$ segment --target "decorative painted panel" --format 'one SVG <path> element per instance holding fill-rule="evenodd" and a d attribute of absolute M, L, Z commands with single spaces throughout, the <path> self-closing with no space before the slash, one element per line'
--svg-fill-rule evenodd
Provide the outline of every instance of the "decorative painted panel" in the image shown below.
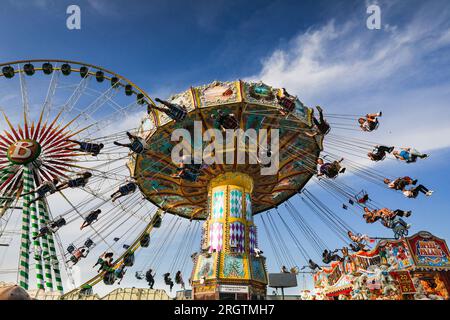
<path fill-rule="evenodd" d="M 208 107 L 214 105 L 218 105 L 236 102 L 238 101 L 238 89 L 235 82 L 220 82 L 216 81 L 210 84 L 196 88 L 196 93 L 198 97 L 197 102 L 201 107 Z"/>
<path fill-rule="evenodd" d="M 253 221 L 252 208 L 251 197 L 249 193 L 247 193 L 245 194 L 246 208 L 246 218 L 247 220 L 252 222 Z"/>
<path fill-rule="evenodd" d="M 399 269 L 403 269 L 412 266 L 414 262 L 410 253 L 410 251 L 407 246 L 402 240 L 398 242 L 392 242 L 385 246 L 379 248 L 379 254 L 382 263 L 387 263 L 391 265 L 396 265 Z"/>
<path fill-rule="evenodd" d="M 223 247 L 223 224 L 218 222 L 215 222 L 210 225 L 209 232 L 209 242 L 210 250 L 208 251 L 213 252 L 214 250 L 218 251 L 221 251 Z"/>
<path fill-rule="evenodd" d="M 408 238 L 409 245 L 412 251 L 412 255 L 416 261 L 417 265 L 425 267 L 440 268 L 444 268 L 448 270 L 450 267 L 450 254 L 445 240 L 438 238 L 427 232 L 421 232 L 412 237 Z"/>
<path fill-rule="evenodd" d="M 223 268 L 223 272 L 222 273 L 224 277 L 229 278 L 246 278 L 248 277 L 248 273 L 246 272 L 246 268 L 244 264 L 244 260 L 243 256 L 239 255 L 230 255 L 228 254 L 224 256 Z"/>
<path fill-rule="evenodd" d="M 257 230 L 256 226 L 250 226 L 249 229 L 249 244 L 250 252 L 253 253 L 255 248 L 257 248 Z"/>
<path fill-rule="evenodd" d="M 201 246 L 202 250 L 207 248 L 209 246 L 208 233 L 208 222 L 204 222 L 201 229 L 202 230 L 201 239 Z"/>
<path fill-rule="evenodd" d="M 239 222 L 232 222 L 234 223 L 230 223 L 230 229 L 229 233 L 230 239 L 230 246 L 232 249 L 232 251 L 241 253 L 244 252 L 245 248 L 245 227 L 243 223 Z"/>
<path fill-rule="evenodd" d="M 264 262 L 260 259 L 251 259 L 252 267 L 252 279 L 258 281 L 265 283 L 267 281 L 266 278 L 265 274 L 266 274 L 263 263 Z"/>
<path fill-rule="evenodd" d="M 232 189 L 230 192 L 230 216 L 236 218 L 242 218 L 242 213 L 243 209 L 242 202 L 242 191 L 241 191 L 237 189 Z"/>
<path fill-rule="evenodd" d="M 216 255 L 214 254 L 208 257 L 203 255 L 198 256 L 198 260 L 196 264 L 196 270 L 194 274 L 193 280 L 196 281 L 200 280 L 202 276 L 206 279 L 214 278 L 215 276 L 216 270 L 216 266 L 215 261 Z"/>
<path fill-rule="evenodd" d="M 225 192 L 223 191 L 215 191 L 213 194 L 213 208 L 212 215 L 213 219 L 222 219 L 224 215 L 225 208 L 224 204 L 225 196 Z"/>

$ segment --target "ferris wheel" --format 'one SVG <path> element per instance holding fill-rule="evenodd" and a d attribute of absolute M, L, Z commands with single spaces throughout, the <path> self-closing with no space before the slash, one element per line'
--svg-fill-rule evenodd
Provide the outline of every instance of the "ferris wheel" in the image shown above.
<path fill-rule="evenodd" d="M 63 292 L 62 271 L 74 286 L 71 268 L 97 248 L 97 243 L 120 256 L 133 240 L 130 235 L 139 235 L 146 230 L 156 209 L 137 193 L 129 192 L 129 196 L 112 203 L 111 196 L 131 181 L 128 168 L 129 152 L 113 144 L 128 132 L 146 135 L 139 123 L 140 119 L 146 118 L 146 129 L 150 133 L 156 122 L 154 111 L 147 112 L 145 106 L 152 101 L 147 94 L 129 80 L 113 72 L 91 64 L 71 61 L 46 59 L 16 61 L 0 64 L 0 108 L 1 112 L 0 129 L 0 238 L 3 275 L 10 281 L 15 281 L 26 290 L 30 287 L 30 282 L 36 283 L 36 289 Z M 17 260 L 4 258 L 7 254 L 12 257 L 12 252 L 17 252 Z"/>

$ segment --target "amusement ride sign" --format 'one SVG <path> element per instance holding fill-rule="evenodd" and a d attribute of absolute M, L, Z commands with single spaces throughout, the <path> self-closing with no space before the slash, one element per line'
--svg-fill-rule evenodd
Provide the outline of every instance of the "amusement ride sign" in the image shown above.
<path fill-rule="evenodd" d="M 447 247 L 445 241 L 442 240 L 427 233 L 419 233 L 418 235 L 412 238 L 408 239 L 411 248 L 418 265 L 429 267 L 443 267 L 450 268 L 450 255 Z"/>
<path fill-rule="evenodd" d="M 41 152 L 41 147 L 39 143 L 33 140 L 29 139 L 25 139 L 23 140 L 19 140 L 14 143 L 10 145 L 7 151 L 7 157 L 10 162 L 14 164 L 22 165 L 27 164 L 32 162 L 38 158 Z"/>
<path fill-rule="evenodd" d="M 247 293 L 249 292 L 249 288 L 248 286 L 230 285 L 220 285 L 219 290 L 220 292 L 225 293 Z"/>

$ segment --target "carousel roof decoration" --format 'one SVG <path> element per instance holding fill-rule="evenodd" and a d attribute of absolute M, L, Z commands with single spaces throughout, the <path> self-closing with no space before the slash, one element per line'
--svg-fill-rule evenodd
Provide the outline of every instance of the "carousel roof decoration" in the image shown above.
<path fill-rule="evenodd" d="M 316 139 L 300 135 L 296 132 L 284 128 L 295 121 L 300 129 L 309 129 L 311 125 L 311 110 L 305 106 L 297 98 L 295 110 L 288 120 L 277 117 L 269 118 L 266 114 L 276 114 L 280 108 L 275 97 L 279 89 L 273 88 L 262 83 L 237 82 L 215 82 L 210 85 L 192 88 L 171 98 L 168 102 L 185 105 L 190 114 L 187 120 L 179 124 L 165 116 L 159 115 L 161 125 L 147 138 L 149 149 L 146 154 L 136 156 L 135 177 L 142 191 L 151 202 L 171 213 L 194 219 L 205 219 L 208 215 L 206 208 L 207 186 L 210 180 L 223 173 L 239 171 L 250 172 L 254 181 L 253 212 L 258 213 L 275 207 L 301 190 L 312 175 L 313 166 L 304 160 L 312 155 L 318 156 L 320 152 L 320 145 Z M 171 161 L 171 150 L 177 142 L 171 142 L 171 134 L 175 129 L 193 127 L 193 121 L 202 121 L 204 131 L 215 126 L 210 116 L 219 110 L 227 114 L 234 114 L 238 116 L 239 123 L 244 130 L 252 128 L 257 130 L 275 128 L 280 128 L 280 168 L 275 176 L 265 176 L 260 174 L 260 166 L 248 164 L 242 165 L 216 164 L 205 170 L 205 175 L 196 182 L 191 183 L 170 177 L 178 169 Z M 295 154 L 289 148 L 303 150 Z M 145 171 L 142 177 L 136 174 Z M 151 175 L 153 179 L 148 179 L 145 175 Z"/>

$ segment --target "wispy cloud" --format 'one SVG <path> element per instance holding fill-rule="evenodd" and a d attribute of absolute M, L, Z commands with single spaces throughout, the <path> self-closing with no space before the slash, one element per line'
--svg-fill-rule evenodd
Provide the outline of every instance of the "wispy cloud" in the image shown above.
<path fill-rule="evenodd" d="M 253 80 L 260 79 L 272 85 L 283 87 L 296 94 L 309 105 L 323 104 L 329 113 L 340 113 L 363 114 L 383 108 L 386 114 L 380 131 L 372 137 L 398 144 L 413 144 L 423 149 L 441 148 L 450 146 L 450 141 L 447 137 L 450 132 L 448 127 L 450 116 L 448 104 L 450 94 L 448 76 L 448 58 L 450 51 L 450 11 L 437 6 L 423 11 L 418 9 L 419 14 L 411 14 L 397 24 L 395 19 L 384 19 L 384 30 L 374 31 L 366 29 L 359 19 L 352 19 L 343 24 L 332 21 L 317 28 L 312 28 L 294 38 L 287 47 L 279 48 L 263 61 L 261 72 L 249 77 Z M 439 76 L 445 82 L 436 82 Z"/>

